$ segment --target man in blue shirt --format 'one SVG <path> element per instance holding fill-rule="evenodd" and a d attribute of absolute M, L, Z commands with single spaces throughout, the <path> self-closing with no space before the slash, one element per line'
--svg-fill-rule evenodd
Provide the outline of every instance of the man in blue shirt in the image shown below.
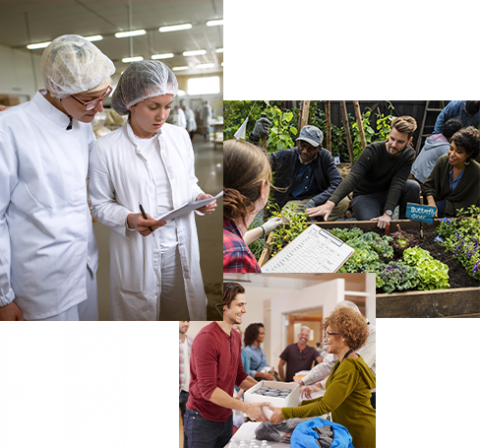
<path fill-rule="evenodd" d="M 478 128 L 480 121 L 480 101 L 451 101 L 442 111 L 437 118 L 433 134 L 441 134 L 445 123 L 451 118 L 457 118 L 462 122 L 463 128 L 471 126 Z"/>
<path fill-rule="evenodd" d="M 269 156 L 272 169 L 275 173 L 275 189 L 273 195 L 273 200 L 281 208 L 292 203 L 296 204 L 301 211 L 324 204 L 342 181 L 342 177 L 335 165 L 332 155 L 326 149 L 322 148 L 323 134 L 321 130 L 314 126 L 308 125 L 303 127 L 297 140 L 299 146 L 292 148 L 282 149 Z M 334 209 L 329 217 L 330 222 L 336 220 L 343 215 L 348 207 L 349 199 L 345 197 Z M 255 129 L 248 139 L 252 142 L 255 133 Z"/>

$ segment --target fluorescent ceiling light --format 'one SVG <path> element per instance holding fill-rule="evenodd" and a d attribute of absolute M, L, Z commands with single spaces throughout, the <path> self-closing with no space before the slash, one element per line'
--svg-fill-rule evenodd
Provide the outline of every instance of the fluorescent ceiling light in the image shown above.
<path fill-rule="evenodd" d="M 141 30 L 137 30 L 131 31 L 114 33 L 116 38 L 121 38 L 137 36 L 144 35 L 146 34 L 146 31 L 142 29 Z"/>
<path fill-rule="evenodd" d="M 203 49 L 199 50 L 185 51 L 183 53 L 183 56 L 192 56 L 203 55 L 207 53 L 207 51 Z"/>
<path fill-rule="evenodd" d="M 174 56 L 174 54 L 172 53 L 165 53 L 163 54 L 156 54 L 151 56 L 152 59 L 162 59 L 173 58 Z"/>
<path fill-rule="evenodd" d="M 95 35 L 93 36 L 89 36 L 84 38 L 92 42 L 97 41 L 103 40 L 103 36 L 99 35 Z"/>
<path fill-rule="evenodd" d="M 142 61 L 143 59 L 143 57 L 142 56 L 139 56 L 135 57 L 123 58 L 122 61 L 124 63 L 128 63 L 138 61 Z"/>
<path fill-rule="evenodd" d="M 192 28 L 192 24 L 190 23 L 184 23 L 186 24 L 181 24 L 177 25 L 160 27 L 159 30 L 161 32 L 170 32 L 184 30 L 190 29 Z"/>
<path fill-rule="evenodd" d="M 41 43 L 31 44 L 27 45 L 27 48 L 31 50 L 36 49 L 42 48 L 46 48 L 51 42 L 50 40 L 49 42 L 45 42 Z"/>
<path fill-rule="evenodd" d="M 178 71 L 190 69 L 189 68 L 188 66 L 180 66 L 178 67 L 173 67 L 172 70 L 174 71 Z"/>
<path fill-rule="evenodd" d="M 212 26 L 223 26 L 223 19 L 218 19 L 220 20 L 216 20 L 208 21 L 207 20 L 206 25 L 211 27 Z"/>
<path fill-rule="evenodd" d="M 223 48 L 217 48 L 216 51 L 216 53 L 223 53 Z"/>
<path fill-rule="evenodd" d="M 202 64 L 197 64 L 197 66 L 196 67 L 200 69 L 207 68 L 211 68 L 215 66 L 215 64 L 213 63 L 206 63 Z"/>

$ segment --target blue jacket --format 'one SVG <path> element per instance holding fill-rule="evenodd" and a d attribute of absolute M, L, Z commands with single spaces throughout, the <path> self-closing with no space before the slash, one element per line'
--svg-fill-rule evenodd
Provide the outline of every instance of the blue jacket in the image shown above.
<path fill-rule="evenodd" d="M 439 134 L 443 132 L 443 127 L 446 121 L 451 118 L 455 118 L 459 119 L 462 123 L 463 127 L 474 126 L 476 129 L 480 123 L 480 111 L 474 115 L 470 116 L 465 112 L 464 107 L 465 101 L 451 101 L 442 111 L 437 118 L 433 134 Z"/>
<path fill-rule="evenodd" d="M 272 154 L 268 157 L 271 164 L 272 171 L 275 171 L 275 186 L 280 188 L 280 190 L 274 190 L 274 202 L 278 204 L 280 208 L 284 206 L 288 199 L 301 164 L 298 158 L 298 150 L 295 146 L 294 148 L 280 150 Z M 326 149 L 322 148 L 319 152 L 317 158 L 311 162 L 314 166 L 314 175 L 321 193 L 313 197 L 316 206 L 324 204 L 330 197 L 343 179 L 340 173 L 336 167 L 332 155 Z"/>
<path fill-rule="evenodd" d="M 291 441 L 291 448 L 317 448 L 318 446 L 316 441 L 318 437 L 317 433 L 312 429 L 316 427 L 329 426 L 333 427 L 334 435 L 334 439 L 329 448 L 354 448 L 352 444 L 352 438 L 347 429 L 342 425 L 317 417 L 317 418 L 298 424 L 292 434 Z"/>

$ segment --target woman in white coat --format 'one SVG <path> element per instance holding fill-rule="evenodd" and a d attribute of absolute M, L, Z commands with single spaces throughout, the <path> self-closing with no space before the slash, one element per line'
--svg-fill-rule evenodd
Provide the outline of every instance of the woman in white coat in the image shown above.
<path fill-rule="evenodd" d="M 42 69 L 46 90 L 39 90 L 30 101 L 0 113 L 0 320 L 98 320 L 96 273 L 98 256 L 86 194 L 86 180 L 88 173 L 89 153 L 95 139 L 91 125 L 96 113 L 103 111 L 102 103 L 111 93 L 110 76 L 116 71 L 112 61 L 88 40 L 76 35 L 64 35 L 53 40 L 42 55 Z"/>
<path fill-rule="evenodd" d="M 113 230 L 110 235 L 110 255 L 111 319 L 116 320 L 206 320 L 206 301 L 199 259 L 199 247 L 194 215 L 190 213 L 166 222 L 153 219 L 189 202 L 212 197 L 201 190 L 194 172 L 194 159 L 192 147 L 187 131 L 165 122 L 169 115 L 172 103 L 178 89 L 177 81 L 173 73 L 160 61 L 133 62 L 122 74 L 112 99 L 112 107 L 120 114 L 129 116 L 127 124 L 97 141 L 92 152 L 90 168 L 90 188 L 93 214 L 99 221 Z M 202 213 L 212 214 L 216 206 L 215 201 L 198 210 Z M 139 203 L 144 207 L 147 219 L 140 214 Z"/>

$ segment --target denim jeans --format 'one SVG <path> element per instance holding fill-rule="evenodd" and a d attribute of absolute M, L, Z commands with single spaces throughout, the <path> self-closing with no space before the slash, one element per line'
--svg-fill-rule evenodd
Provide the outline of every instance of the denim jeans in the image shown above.
<path fill-rule="evenodd" d="M 184 431 L 188 438 L 188 448 L 223 448 L 231 440 L 233 429 L 233 416 L 230 416 L 226 422 L 214 422 L 203 418 L 197 410 L 190 410 L 187 407 L 184 420 Z"/>
<path fill-rule="evenodd" d="M 365 195 L 359 195 L 354 197 L 352 201 L 352 207 L 357 220 L 370 220 L 373 218 L 381 216 L 385 211 L 384 207 L 387 200 L 388 190 L 383 192 Z M 415 181 L 411 180 L 407 180 L 399 202 L 400 207 L 399 216 L 400 219 L 406 219 L 406 206 L 407 202 L 418 203 L 419 201 L 420 185 Z"/>
<path fill-rule="evenodd" d="M 179 397 L 178 398 L 178 406 L 180 409 L 181 414 L 182 412 L 182 423 L 185 416 L 185 413 L 187 409 L 187 405 L 188 397 L 190 397 L 189 393 L 182 390 Z M 187 441 L 186 443 L 187 438 L 185 436 L 185 432 L 184 430 L 183 437 L 183 448 L 187 448 Z"/>

